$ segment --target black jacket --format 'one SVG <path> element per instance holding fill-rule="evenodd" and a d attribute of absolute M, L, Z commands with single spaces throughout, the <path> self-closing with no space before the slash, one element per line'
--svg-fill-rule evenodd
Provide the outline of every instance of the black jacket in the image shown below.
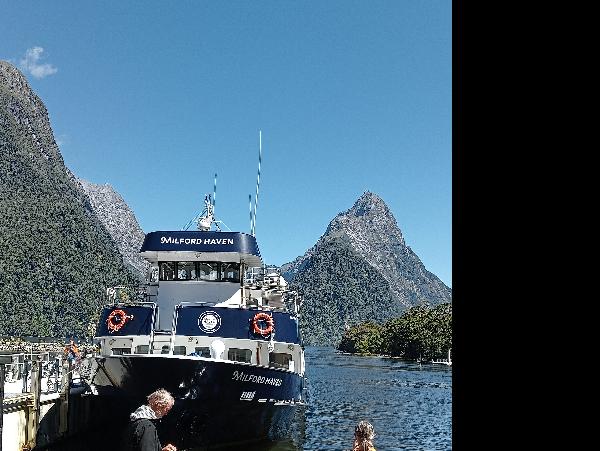
<path fill-rule="evenodd" d="M 129 422 L 127 429 L 126 427 L 125 435 L 123 439 L 123 451 L 161 451 L 162 447 L 160 443 L 155 425 L 150 419 L 144 418 L 140 418 Z"/>

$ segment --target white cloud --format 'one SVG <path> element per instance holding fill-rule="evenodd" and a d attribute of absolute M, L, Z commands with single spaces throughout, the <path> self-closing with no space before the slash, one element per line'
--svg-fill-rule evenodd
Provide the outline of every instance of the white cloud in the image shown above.
<path fill-rule="evenodd" d="M 44 50 L 42 47 L 37 46 L 27 50 L 24 58 L 20 59 L 20 64 L 21 68 L 27 71 L 36 78 L 40 79 L 53 74 L 59 70 L 50 64 L 46 63 L 41 65 L 39 61 L 42 57 Z"/>

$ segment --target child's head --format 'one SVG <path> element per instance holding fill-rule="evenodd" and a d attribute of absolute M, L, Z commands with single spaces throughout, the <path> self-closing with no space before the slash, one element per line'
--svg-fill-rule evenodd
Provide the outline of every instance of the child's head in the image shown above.
<path fill-rule="evenodd" d="M 374 436 L 374 430 L 372 425 L 367 421 L 363 420 L 358 423 L 355 428 L 355 437 L 358 439 L 371 441 Z"/>

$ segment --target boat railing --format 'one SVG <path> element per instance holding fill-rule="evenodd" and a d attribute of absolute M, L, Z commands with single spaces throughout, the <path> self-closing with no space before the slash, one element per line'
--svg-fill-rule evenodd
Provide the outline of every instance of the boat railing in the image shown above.
<path fill-rule="evenodd" d="M 148 350 L 148 354 L 151 354 L 152 352 L 154 341 L 154 332 L 155 328 L 154 328 L 156 316 L 157 307 L 157 304 L 153 302 L 153 309 L 151 321 L 150 336 Z"/>
<path fill-rule="evenodd" d="M 199 306 L 214 305 L 214 303 L 211 303 L 203 301 L 182 301 L 176 305 L 176 309 L 177 307 L 192 306 Z"/>
<path fill-rule="evenodd" d="M 297 317 L 299 315 L 300 309 L 303 302 L 303 296 L 299 291 L 287 289 L 283 291 L 283 302 L 287 310 L 294 313 Z"/>
<path fill-rule="evenodd" d="M 5 388 L 7 393 L 30 393 L 32 380 L 31 373 L 33 366 L 33 362 L 38 362 L 41 373 L 40 378 L 44 383 L 45 389 L 42 390 L 43 393 L 50 393 L 58 390 L 58 386 L 61 376 L 62 363 L 64 359 L 62 353 L 52 352 L 34 352 L 30 353 L 26 352 L 16 353 L 0 353 L 0 364 L 4 366 L 4 378 Z"/>
<path fill-rule="evenodd" d="M 178 313 L 178 306 L 176 306 L 173 311 L 171 334 L 169 346 L 170 354 L 173 355 L 174 351 L 176 332 Z"/>
<path fill-rule="evenodd" d="M 279 267 L 275 265 L 265 265 L 261 267 L 252 267 L 247 269 L 244 275 L 244 286 L 247 288 L 256 287 L 256 288 L 280 285 L 280 278 L 282 278 Z"/>
<path fill-rule="evenodd" d="M 137 303 L 152 302 L 156 303 L 158 296 L 158 291 L 152 289 L 158 285 L 156 284 L 147 283 L 145 284 L 140 284 L 122 285 L 106 288 L 106 294 L 107 302 L 110 304 L 115 304 L 129 302 Z"/>

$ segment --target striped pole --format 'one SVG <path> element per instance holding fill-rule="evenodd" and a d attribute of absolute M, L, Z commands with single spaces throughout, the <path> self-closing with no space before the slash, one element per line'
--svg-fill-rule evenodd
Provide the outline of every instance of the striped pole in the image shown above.
<path fill-rule="evenodd" d="M 213 199 L 213 212 L 216 202 L 216 195 L 217 177 L 217 173 L 215 173 L 214 182 Z"/>
<path fill-rule="evenodd" d="M 256 222 L 256 215 L 258 200 L 259 190 L 260 178 L 260 174 L 262 154 L 262 133 L 259 129 L 259 153 L 258 170 L 257 179 L 256 194 L 254 208 L 253 222 L 252 231 L 252 235 L 255 236 Z"/>
<path fill-rule="evenodd" d="M 250 233 L 252 234 L 253 223 L 252 218 L 252 205 L 251 194 L 249 194 L 249 210 L 250 228 Z"/>

